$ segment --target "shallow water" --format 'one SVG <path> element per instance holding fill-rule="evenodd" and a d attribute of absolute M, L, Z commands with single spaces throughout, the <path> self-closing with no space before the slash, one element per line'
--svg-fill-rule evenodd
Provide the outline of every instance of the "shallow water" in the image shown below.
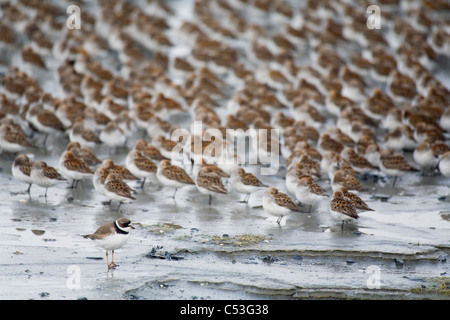
<path fill-rule="evenodd" d="M 135 202 L 121 206 L 119 213 L 113 210 L 118 204 L 104 205 L 105 198 L 95 193 L 91 180 L 82 181 L 76 189 L 69 189 L 66 183 L 49 189 L 47 199 L 43 198 L 44 189 L 32 185 L 30 196 L 25 193 L 27 186 L 16 181 L 11 174 L 12 159 L 0 158 L 0 211 L 3 221 L 0 228 L 0 299 L 287 299 L 314 298 L 413 299 L 419 298 L 448 299 L 450 238 L 450 179 L 439 175 L 429 177 L 413 174 L 399 178 L 396 188 L 392 188 L 392 179 L 384 176 L 375 183 L 370 176 L 364 182 L 371 190 L 359 195 L 376 211 L 361 213 L 359 219 L 343 226 L 329 215 L 327 201 L 321 203 L 309 213 L 285 216 L 279 227 L 275 217 L 267 215 L 261 207 L 261 193 L 252 194 L 248 205 L 239 203 L 241 196 L 231 191 L 228 195 L 213 196 L 213 206 L 208 206 L 208 197 L 199 194 L 195 187 L 186 187 L 177 191 L 176 200 L 172 199 L 173 190 L 147 184 L 140 190 L 137 182 L 131 184 L 137 191 Z M 99 226 L 122 216 L 128 216 L 136 228 L 126 246 L 116 251 L 115 261 L 120 267 L 107 271 L 104 251 L 81 235 L 94 232 Z M 59 156 L 68 142 L 66 138 L 50 136 L 46 145 L 48 151 L 38 148 L 29 153 L 33 158 L 47 161 L 49 165 L 57 166 Z M 119 164 L 124 164 L 126 148 L 112 155 L 104 146 L 95 151 L 101 159 L 110 157 Z M 262 180 L 272 186 L 285 190 L 283 177 L 286 171 L 282 167 L 276 176 L 261 176 Z M 437 70 L 439 79 L 448 79 L 448 70 Z M 178 13 L 188 20 L 189 11 L 179 7 Z M 36 134 L 33 141 L 39 145 L 43 137 Z M 179 46 L 175 49 L 179 53 L 187 48 Z M 44 83 L 44 88 L 52 88 L 51 82 Z M 132 145 L 137 136 L 127 142 Z M 179 21 L 170 21 L 176 26 Z M 326 181 L 320 182 L 329 188 Z"/>

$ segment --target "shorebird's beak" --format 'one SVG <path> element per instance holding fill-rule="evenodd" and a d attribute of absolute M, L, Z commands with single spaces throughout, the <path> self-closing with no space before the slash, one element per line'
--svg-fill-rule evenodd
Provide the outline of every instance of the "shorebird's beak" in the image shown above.
<path fill-rule="evenodd" d="M 131 225 L 128 226 L 132 229 L 136 229 Z"/>

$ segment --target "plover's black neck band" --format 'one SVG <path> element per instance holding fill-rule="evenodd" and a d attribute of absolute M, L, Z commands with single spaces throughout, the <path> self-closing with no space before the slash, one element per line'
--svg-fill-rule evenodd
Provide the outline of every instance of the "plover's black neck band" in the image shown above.
<path fill-rule="evenodd" d="M 117 220 L 114 223 L 115 229 L 116 227 L 116 232 L 119 234 L 128 234 L 129 232 L 123 229 L 118 225 Z"/>

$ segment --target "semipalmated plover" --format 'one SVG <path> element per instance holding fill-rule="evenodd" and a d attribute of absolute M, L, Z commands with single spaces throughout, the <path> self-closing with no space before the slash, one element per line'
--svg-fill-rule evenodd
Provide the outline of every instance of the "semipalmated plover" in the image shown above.
<path fill-rule="evenodd" d="M 98 245 L 106 250 L 106 257 L 108 269 L 113 269 L 118 266 L 114 262 L 114 251 L 124 246 L 128 239 L 129 233 L 131 229 L 136 229 L 131 225 L 131 221 L 127 217 L 123 217 L 118 219 L 113 222 L 108 223 L 100 227 L 92 234 L 84 235 L 83 238 L 91 239 L 95 241 Z M 111 263 L 109 263 L 108 256 L 108 250 L 112 250 L 112 258 Z"/>

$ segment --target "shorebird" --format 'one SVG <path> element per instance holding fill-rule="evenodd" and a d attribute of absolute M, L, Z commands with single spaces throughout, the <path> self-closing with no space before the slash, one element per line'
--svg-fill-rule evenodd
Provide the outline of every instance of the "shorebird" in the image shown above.
<path fill-rule="evenodd" d="M 91 129 L 85 128 L 82 120 L 77 120 L 73 125 L 69 132 L 69 138 L 71 142 L 78 142 L 83 147 L 91 149 L 95 148 L 97 145 L 102 143 L 97 134 L 93 131 Z"/>
<path fill-rule="evenodd" d="M 67 181 L 54 167 L 48 166 L 46 162 L 42 161 L 37 161 L 33 163 L 30 173 L 30 176 L 32 180 L 32 183 L 37 185 L 46 189 L 44 197 L 47 199 L 47 194 L 48 188 L 53 186 L 57 184 L 58 182 L 63 181 Z"/>
<path fill-rule="evenodd" d="M 27 138 L 19 126 L 13 124 L 11 125 L 5 122 L 0 124 L 0 147 L 3 152 L 7 152 L 14 153 L 23 152 L 29 148 L 34 146 Z"/>
<path fill-rule="evenodd" d="M 84 235 L 83 238 L 95 240 L 96 244 L 100 246 L 106 250 L 106 258 L 108 269 L 115 269 L 118 265 L 114 263 L 114 251 L 124 246 L 128 240 L 130 231 L 135 228 L 131 225 L 131 221 L 127 218 L 123 217 L 118 219 L 113 222 L 105 224 L 100 227 L 92 234 Z M 108 256 L 108 252 L 110 249 L 112 252 L 112 256 L 111 263 L 109 263 Z"/>
<path fill-rule="evenodd" d="M 447 151 L 441 156 L 439 162 L 438 167 L 441 174 L 448 178 L 450 178 L 450 151 Z"/>
<path fill-rule="evenodd" d="M 439 162 L 439 158 L 434 152 L 432 148 L 432 143 L 429 139 L 425 139 L 414 149 L 413 154 L 413 158 L 420 168 L 425 175 L 433 171 L 437 166 Z"/>
<path fill-rule="evenodd" d="M 330 203 L 330 212 L 333 217 L 337 219 L 342 221 L 341 227 L 343 230 L 344 222 L 347 221 L 357 219 L 359 218 L 358 214 L 354 205 L 352 201 L 344 196 L 344 194 L 340 191 L 335 191 L 332 199 Z"/>
<path fill-rule="evenodd" d="M 376 172 L 379 168 L 373 165 L 370 162 L 365 156 L 358 154 L 353 148 L 345 147 L 341 154 L 349 163 L 353 169 L 359 173 L 364 174 L 369 173 Z"/>
<path fill-rule="evenodd" d="M 118 208 L 114 211 L 118 211 L 120 207 L 123 203 L 128 203 L 137 199 L 132 196 L 134 190 L 129 187 L 127 183 L 123 181 L 122 177 L 116 173 L 109 173 L 105 181 L 104 186 L 104 193 L 110 200 L 119 202 Z"/>
<path fill-rule="evenodd" d="M 105 168 L 99 167 L 95 170 L 93 177 L 92 176 L 94 189 L 100 194 L 106 197 L 105 188 L 105 181 L 109 174 L 109 170 Z M 106 202 L 106 204 L 110 204 L 111 200 L 108 201 L 110 202 Z"/>
<path fill-rule="evenodd" d="M 127 155 L 125 162 L 127 168 L 132 174 L 141 179 L 142 179 L 141 188 L 143 188 L 147 178 L 156 178 L 157 166 L 151 159 L 146 157 L 139 151 L 133 148 Z"/>
<path fill-rule="evenodd" d="M 340 169 L 338 170 L 337 170 L 332 181 L 332 187 L 333 191 L 337 190 L 338 188 L 343 186 L 349 190 L 360 191 L 366 191 L 367 189 L 361 183 L 356 176 L 353 175 L 346 172 L 345 169 Z"/>
<path fill-rule="evenodd" d="M 13 176 L 20 181 L 29 184 L 29 186 L 26 193 L 30 194 L 30 190 L 33 182 L 30 175 L 31 170 L 33 163 L 34 162 L 30 160 L 28 156 L 24 154 L 19 154 L 15 159 L 11 169 Z"/>
<path fill-rule="evenodd" d="M 101 167 L 106 169 L 111 173 L 116 173 L 120 175 L 124 180 L 139 180 L 139 178 L 132 174 L 129 169 L 122 165 L 115 164 L 113 160 L 109 159 L 106 159 L 102 161 Z"/>
<path fill-rule="evenodd" d="M 217 173 L 217 171 L 210 167 L 204 165 L 199 171 L 196 180 L 196 186 L 199 191 L 203 194 L 209 195 L 209 204 L 211 207 L 212 201 L 212 194 L 227 194 L 228 191 L 223 184 L 221 175 Z"/>
<path fill-rule="evenodd" d="M 321 187 L 318 183 L 316 183 L 312 177 L 305 177 L 300 179 L 296 188 L 295 192 L 295 196 L 298 201 L 302 204 L 309 205 L 309 213 L 311 210 L 312 206 L 316 204 L 322 200 L 328 197 L 328 195 L 325 190 L 325 189 Z"/>
<path fill-rule="evenodd" d="M 101 163 L 102 161 L 98 158 L 94 152 L 87 148 L 82 148 L 79 142 L 69 142 L 66 148 L 67 151 L 71 151 L 77 158 L 81 159 L 89 166 L 95 166 Z"/>
<path fill-rule="evenodd" d="M 278 191 L 275 187 L 269 187 L 264 191 L 263 200 L 263 207 L 265 211 L 273 215 L 278 217 L 277 220 L 277 224 L 280 224 L 283 217 L 287 214 L 293 211 L 302 213 L 303 212 L 292 200 L 288 195 Z"/>
<path fill-rule="evenodd" d="M 71 151 L 65 150 L 60 158 L 59 165 L 59 169 L 62 175 L 67 179 L 72 181 L 71 188 L 76 188 L 80 180 L 91 177 L 94 173 L 91 168 L 87 165 L 85 161 L 76 157 Z"/>
<path fill-rule="evenodd" d="M 155 146 L 149 143 L 144 139 L 139 139 L 135 144 L 134 149 L 138 150 L 139 151 L 145 156 L 149 158 L 154 161 L 169 160 L 169 158 L 164 157 L 161 153 L 159 149 Z"/>
<path fill-rule="evenodd" d="M 178 166 L 170 164 L 169 160 L 163 160 L 158 164 L 157 175 L 158 180 L 166 187 L 176 188 L 172 198 L 175 199 L 175 195 L 178 189 L 187 185 L 195 185 L 194 180 L 188 175 L 184 169 Z"/>
<path fill-rule="evenodd" d="M 375 211 L 369 207 L 358 195 L 349 191 L 344 187 L 341 187 L 336 190 L 342 192 L 343 196 L 351 201 L 357 211 Z"/>
<path fill-rule="evenodd" d="M 250 197 L 252 193 L 262 189 L 263 188 L 267 188 L 268 186 L 261 182 L 254 174 L 247 172 L 242 168 L 235 168 L 232 173 L 230 182 L 232 186 L 237 192 L 242 193 L 247 195 L 241 203 L 248 203 Z"/>
<path fill-rule="evenodd" d="M 30 105 L 27 111 L 26 116 L 27 121 L 39 132 L 45 134 L 44 140 L 43 144 L 45 144 L 49 135 L 56 134 L 64 132 L 66 128 L 60 120 L 52 110 L 45 109 L 40 103 L 34 103 Z"/>
<path fill-rule="evenodd" d="M 389 150 L 382 150 L 380 157 L 380 167 L 381 171 L 390 176 L 394 176 L 394 179 L 392 187 L 396 187 L 395 186 L 398 176 L 401 176 L 407 173 L 418 172 L 418 170 L 409 163 L 402 155 L 398 153 L 394 153 L 393 151 Z"/>

